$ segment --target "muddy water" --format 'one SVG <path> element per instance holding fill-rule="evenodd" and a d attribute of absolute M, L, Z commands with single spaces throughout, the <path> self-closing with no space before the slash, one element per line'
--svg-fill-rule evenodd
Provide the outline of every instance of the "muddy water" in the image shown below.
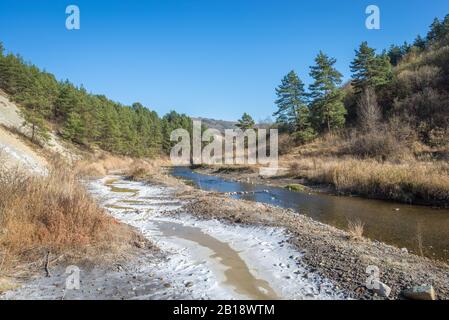
<path fill-rule="evenodd" d="M 198 187 L 205 190 L 211 190 L 221 192 L 233 192 L 250 191 L 250 194 L 236 195 L 232 197 L 276 205 L 281 207 L 293 209 L 314 219 L 343 229 L 347 228 L 348 220 L 360 219 L 365 225 L 365 235 L 372 239 L 378 240 L 401 248 L 405 247 L 414 253 L 449 262 L 449 209 L 434 209 L 426 207 L 399 204 L 391 202 L 350 197 L 340 197 L 328 195 L 289 191 L 283 188 L 229 181 L 218 177 L 196 173 L 189 169 L 180 167 L 173 170 L 173 175 L 190 180 Z M 265 190 L 269 192 L 256 192 Z"/>
<path fill-rule="evenodd" d="M 117 179 L 110 179 L 112 180 L 107 180 L 105 183 L 105 185 L 109 187 L 111 192 L 120 193 L 129 193 L 133 195 L 131 196 L 137 196 L 139 191 L 138 189 L 133 189 L 122 187 L 117 187 L 117 186 L 113 184 L 119 180 Z"/>
<path fill-rule="evenodd" d="M 187 240 L 191 242 L 196 246 L 201 246 L 211 251 L 209 258 L 215 260 L 219 266 L 216 270 L 222 270 L 222 275 L 218 276 L 224 280 L 220 283 L 233 289 L 237 294 L 251 299 L 268 300 L 279 299 L 279 297 L 266 280 L 260 279 L 253 275 L 245 261 L 240 256 L 238 252 L 231 248 L 229 244 L 221 241 L 210 235 L 203 232 L 200 228 L 188 226 L 178 223 L 168 221 L 152 220 L 152 228 L 160 233 L 161 237 Z M 123 180 L 115 179 L 105 181 L 104 185 L 108 187 L 112 193 L 125 194 L 126 199 L 118 199 L 112 204 L 105 205 L 106 208 L 126 211 L 135 209 L 142 205 L 146 204 L 151 206 L 155 204 L 154 202 L 149 202 L 150 198 L 145 202 L 145 197 L 139 197 L 139 190 L 126 187 Z M 164 204 L 175 203 L 179 205 L 179 202 L 169 202 L 165 201 Z M 124 206 L 120 204 L 126 204 L 130 206 Z"/>
<path fill-rule="evenodd" d="M 171 222 L 156 222 L 158 229 L 164 236 L 169 237 L 182 238 L 209 249 L 213 252 L 210 258 L 217 259 L 225 268 L 224 274 L 225 278 L 224 284 L 233 287 L 236 292 L 253 299 L 259 299 L 263 300 L 278 299 L 278 297 L 267 281 L 259 279 L 252 275 L 246 264 L 235 250 L 234 250 L 226 243 L 222 242 L 211 236 L 203 232 L 201 229 Z"/>

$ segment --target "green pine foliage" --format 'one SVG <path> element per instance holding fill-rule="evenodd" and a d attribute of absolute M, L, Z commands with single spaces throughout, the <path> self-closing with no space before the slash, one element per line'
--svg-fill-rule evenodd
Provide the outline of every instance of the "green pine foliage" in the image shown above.
<path fill-rule="evenodd" d="M 174 111 L 171 111 L 162 118 L 162 136 L 164 137 L 162 143 L 162 148 L 164 152 L 169 153 L 171 149 L 177 142 L 170 140 L 170 136 L 171 132 L 179 128 L 187 130 L 190 134 L 191 139 L 192 137 L 193 129 L 192 125 L 193 125 L 191 118 L 184 114 L 180 114 Z"/>
<path fill-rule="evenodd" d="M 399 59 L 399 55 L 402 54 L 402 49 L 392 48 L 389 55 L 387 54 L 376 55 L 375 49 L 369 47 L 367 42 L 363 42 L 358 50 L 356 50 L 356 55 L 350 66 L 353 74 L 352 79 L 352 84 L 357 94 L 361 93 L 368 87 L 376 89 L 389 83 L 392 77 L 392 69 L 390 59 L 397 63 Z M 399 49 L 399 53 L 395 51 Z"/>
<path fill-rule="evenodd" d="M 0 42 L 0 88 L 11 96 L 21 107 L 21 111 L 29 128 L 30 138 L 36 142 L 42 142 L 49 138 L 49 126 L 55 127 L 64 139 L 89 148 L 98 147 L 116 154 L 138 157 L 152 157 L 168 151 L 173 144 L 170 140 L 171 131 L 178 128 L 185 128 L 191 130 L 191 119 L 187 116 L 172 112 L 161 119 L 156 112 L 146 108 L 141 103 L 136 103 L 131 106 L 125 106 L 115 102 L 102 95 L 96 95 L 89 93 L 82 87 L 78 87 L 67 81 L 57 81 L 53 75 L 40 70 L 35 66 L 24 61 L 19 55 L 5 54 L 3 46 Z"/>
<path fill-rule="evenodd" d="M 346 110 L 343 103 L 344 94 L 340 86 L 342 82 L 342 75 L 334 66 L 337 60 L 329 57 L 321 51 L 315 59 L 315 65 L 310 68 L 310 76 L 314 81 L 309 87 L 309 94 L 311 101 L 311 116 L 315 129 L 320 132 L 329 132 L 335 129 L 342 128 L 345 123 Z"/>
<path fill-rule="evenodd" d="M 282 80 L 281 85 L 276 90 L 277 99 L 275 102 L 278 108 L 278 109 L 273 115 L 280 126 L 289 130 L 294 130 L 297 125 L 298 116 L 298 112 L 301 107 L 305 106 L 306 102 L 306 97 L 303 83 L 295 72 L 296 71 L 290 71 Z"/>
<path fill-rule="evenodd" d="M 255 122 L 251 116 L 245 112 L 242 116 L 241 119 L 239 119 L 237 124 L 235 125 L 239 128 L 244 131 L 248 129 L 253 129 L 255 125 Z"/>

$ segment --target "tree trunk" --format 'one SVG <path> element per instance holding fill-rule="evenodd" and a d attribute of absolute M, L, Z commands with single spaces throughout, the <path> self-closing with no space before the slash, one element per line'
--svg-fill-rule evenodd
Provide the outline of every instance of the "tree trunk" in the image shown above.
<path fill-rule="evenodd" d="M 34 143 L 35 141 L 35 124 L 32 124 L 32 134 L 31 139 Z"/>

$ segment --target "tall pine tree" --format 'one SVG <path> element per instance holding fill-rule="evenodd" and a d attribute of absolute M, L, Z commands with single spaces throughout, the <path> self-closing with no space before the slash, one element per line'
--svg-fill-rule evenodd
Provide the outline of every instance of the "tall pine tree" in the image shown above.
<path fill-rule="evenodd" d="M 328 57 L 327 55 L 322 52 L 321 51 L 315 59 L 315 65 L 310 68 L 310 76 L 315 80 L 309 87 L 311 102 L 311 111 L 313 121 L 317 130 L 322 131 L 331 131 L 334 129 L 344 127 L 346 110 L 343 104 L 343 93 L 339 86 L 342 81 L 342 74 L 334 68 L 334 64 L 336 63 L 336 59 Z"/>
<path fill-rule="evenodd" d="M 244 131 L 245 130 L 254 128 L 255 124 L 254 120 L 253 119 L 250 115 L 245 112 L 242 116 L 241 119 L 239 119 L 237 124 L 235 125 L 239 128 Z"/>
<path fill-rule="evenodd" d="M 390 58 L 387 54 L 377 55 L 376 56 L 375 49 L 369 47 L 367 42 L 363 42 L 358 50 L 357 49 L 355 58 L 352 62 L 350 67 L 353 74 L 352 77 L 352 83 L 355 89 L 356 94 L 361 94 L 366 88 L 370 87 L 375 89 L 386 84 L 391 80 L 392 72 Z M 395 55 L 395 59 L 398 53 L 396 48 L 393 52 Z M 401 51 L 401 57 L 403 54 Z"/>
<path fill-rule="evenodd" d="M 281 85 L 276 90 L 277 99 L 275 102 L 278 108 L 278 110 L 272 115 L 276 117 L 277 123 L 284 127 L 288 128 L 291 132 L 297 129 L 298 122 L 303 120 L 298 118 L 305 114 L 300 110 L 306 108 L 306 97 L 303 83 L 294 71 L 290 71 L 282 80 Z"/>

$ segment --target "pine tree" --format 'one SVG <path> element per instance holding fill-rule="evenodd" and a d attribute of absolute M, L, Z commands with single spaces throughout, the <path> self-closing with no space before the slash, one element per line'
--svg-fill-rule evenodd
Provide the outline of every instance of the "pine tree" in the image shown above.
<path fill-rule="evenodd" d="M 46 96 L 38 93 L 40 92 L 36 89 L 40 84 L 34 81 L 34 84 L 27 92 L 23 94 L 21 98 L 22 99 L 21 106 L 22 104 L 21 114 L 25 120 L 24 125 L 29 126 L 31 131 L 30 136 L 31 140 L 36 143 L 46 142 L 49 138 L 49 130 L 47 126 L 46 118 L 48 114 L 49 107 L 48 109 L 49 102 Z"/>
<path fill-rule="evenodd" d="M 426 40 L 424 39 L 419 35 L 418 35 L 415 40 L 413 44 L 413 46 L 421 50 L 422 50 L 426 49 L 427 45 Z"/>
<path fill-rule="evenodd" d="M 277 123 L 282 126 L 287 127 L 290 131 L 294 131 L 297 125 L 298 117 L 298 110 L 302 107 L 306 105 L 306 97 L 303 83 L 294 71 L 290 71 L 282 80 L 281 85 L 276 90 L 277 99 L 275 102 L 279 109 L 273 114 L 277 119 Z"/>
<path fill-rule="evenodd" d="M 21 57 L 8 54 L 8 55 L 0 59 L 0 88 L 14 97 L 17 94 L 19 94 L 32 84 L 30 82 L 32 78 L 31 72 L 31 68 L 26 65 Z"/>
<path fill-rule="evenodd" d="M 255 124 L 254 120 L 253 119 L 250 115 L 245 112 L 242 116 L 241 119 L 239 119 L 237 124 L 235 125 L 239 128 L 244 131 L 248 129 L 250 129 L 254 128 Z"/>
<path fill-rule="evenodd" d="M 296 128 L 295 136 L 299 143 L 306 143 L 312 141 L 316 137 L 316 133 L 312 126 L 311 117 L 311 113 L 309 107 L 306 105 L 302 105 L 297 109 L 296 114 L 297 117 L 296 122 Z"/>
<path fill-rule="evenodd" d="M 102 112 L 102 132 L 100 140 L 101 142 L 100 146 L 105 150 L 112 152 L 118 153 L 122 149 L 120 136 L 121 136 L 120 126 L 119 122 L 119 118 L 114 106 L 109 102 L 104 105 Z"/>
<path fill-rule="evenodd" d="M 71 112 L 77 109 L 79 105 L 79 97 L 76 89 L 71 83 L 67 81 L 60 83 L 59 94 L 55 102 L 53 113 L 54 120 L 61 120 L 61 119 L 65 121 Z"/>
<path fill-rule="evenodd" d="M 342 74 L 335 69 L 334 66 L 336 60 L 327 56 L 321 51 L 315 59 L 316 66 L 310 67 L 310 76 L 315 80 L 309 87 L 311 102 L 311 108 L 312 118 L 317 129 L 321 131 L 325 130 L 330 131 L 333 129 L 342 127 L 345 122 L 345 118 L 346 110 L 343 104 L 343 93 L 339 86 L 341 83 Z"/>
<path fill-rule="evenodd" d="M 63 134 L 62 134 L 64 138 L 70 140 L 79 144 L 84 144 L 85 142 L 85 130 L 84 123 L 81 118 L 79 114 L 76 112 L 71 112 L 68 117 L 63 130 Z"/>
<path fill-rule="evenodd" d="M 436 17 L 430 27 L 430 31 L 428 32 L 427 37 L 429 41 L 435 43 L 441 40 L 444 36 L 444 24 L 440 22 L 441 21 L 437 18 Z"/>
<path fill-rule="evenodd" d="M 392 73 L 390 58 L 387 54 L 377 55 L 376 54 L 374 49 L 369 47 L 367 42 L 363 42 L 360 46 L 359 50 L 356 50 L 356 57 L 352 62 L 350 67 L 352 74 L 352 83 L 355 89 L 356 94 L 360 94 L 368 87 L 377 88 L 390 82 Z M 400 53 L 401 57 L 404 53 Z M 393 61 L 396 63 L 399 61 Z"/>
<path fill-rule="evenodd" d="M 395 45 L 392 45 L 389 50 L 388 52 L 388 56 L 390 60 L 390 62 L 393 66 L 397 66 L 402 58 L 403 57 L 403 53 L 400 47 Z"/>

